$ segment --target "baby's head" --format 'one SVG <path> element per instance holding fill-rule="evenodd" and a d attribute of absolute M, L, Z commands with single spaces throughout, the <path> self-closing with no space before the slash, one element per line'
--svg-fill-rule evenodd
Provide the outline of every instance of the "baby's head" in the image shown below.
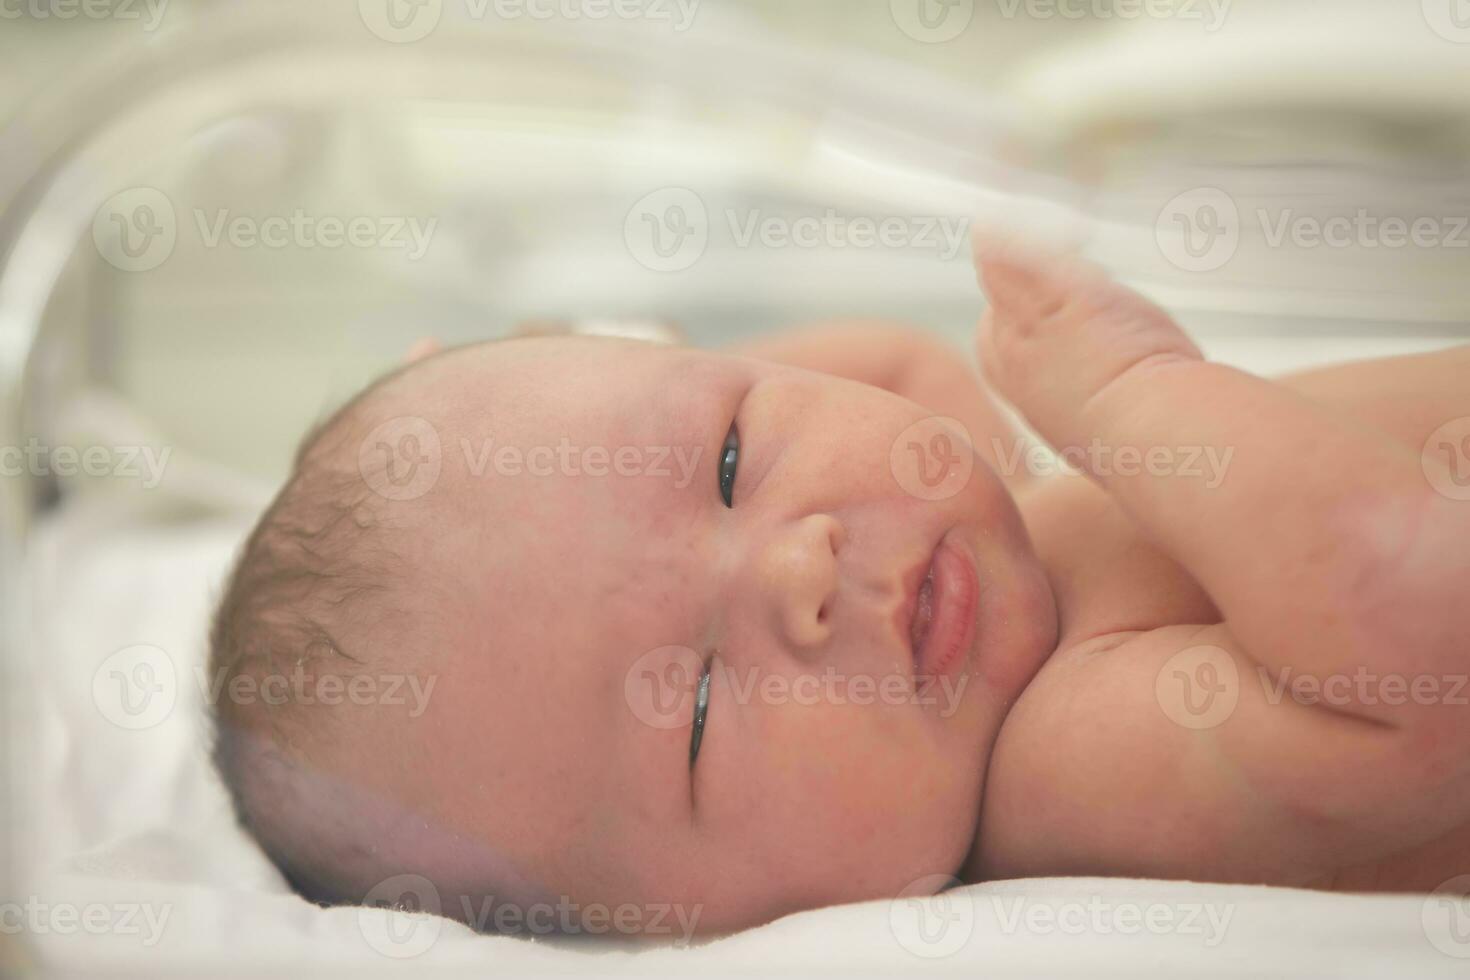
<path fill-rule="evenodd" d="M 429 879 L 445 915 L 494 926 L 494 906 L 626 909 L 650 932 L 656 909 L 677 906 L 705 932 L 726 932 L 808 907 L 895 895 L 921 877 L 958 872 L 973 844 L 988 760 L 1005 711 L 1052 648 L 1056 630 L 1053 596 L 1006 489 L 977 457 L 969 476 L 934 489 L 901 470 L 925 463 L 926 447 L 972 453 L 960 440 L 930 442 L 931 412 L 877 388 L 757 360 L 615 339 L 534 337 L 461 348 L 426 358 L 370 387 L 307 440 L 287 484 L 249 540 L 223 600 L 212 637 L 213 677 L 222 681 L 215 757 L 244 823 L 298 890 L 315 901 L 360 903 L 383 880 L 406 874 Z M 940 543 L 976 573 L 974 645 L 958 657 L 913 654 L 910 621 L 928 622 L 931 586 L 920 586 Z M 949 577 L 933 620 L 968 619 L 963 588 Z"/>

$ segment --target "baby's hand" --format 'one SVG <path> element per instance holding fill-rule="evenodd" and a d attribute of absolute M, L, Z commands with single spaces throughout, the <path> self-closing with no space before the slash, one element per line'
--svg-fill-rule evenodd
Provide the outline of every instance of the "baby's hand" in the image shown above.
<path fill-rule="evenodd" d="M 1120 286 L 1094 265 L 1066 255 L 1050 255 L 1015 239 L 991 237 L 976 239 L 975 251 L 981 282 L 992 303 L 981 320 L 978 343 L 981 368 L 994 386 L 1054 443 L 1068 443 L 1082 435 L 1074 423 L 1085 418 L 1090 404 L 1120 376 L 1164 362 L 1201 359 L 1200 351 L 1167 314 L 1137 294 Z"/>

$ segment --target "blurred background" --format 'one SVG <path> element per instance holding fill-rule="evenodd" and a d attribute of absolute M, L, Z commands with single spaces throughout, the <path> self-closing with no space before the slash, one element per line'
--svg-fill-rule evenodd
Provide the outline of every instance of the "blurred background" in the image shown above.
<path fill-rule="evenodd" d="M 928 325 L 963 343 L 980 307 L 965 248 L 951 244 L 973 218 L 1084 227 L 1095 255 L 1165 303 L 1221 353 L 1261 369 L 1462 335 L 1470 313 L 1466 183 L 1470 106 L 1470 18 L 1458 0 L 1394 4 L 1292 0 L 664 0 L 330 0 L 312 5 L 191 0 L 4 0 L 0 17 L 0 206 L 4 206 L 5 327 L 30 373 L 26 425 L 147 425 L 185 457 L 224 465 L 264 487 L 282 475 L 291 443 L 308 424 L 427 334 L 450 342 L 504 333 L 526 319 L 677 322 L 694 342 L 714 344 L 818 316 L 888 316 Z M 1282 335 L 1320 338 L 1312 348 L 1271 346 Z"/>

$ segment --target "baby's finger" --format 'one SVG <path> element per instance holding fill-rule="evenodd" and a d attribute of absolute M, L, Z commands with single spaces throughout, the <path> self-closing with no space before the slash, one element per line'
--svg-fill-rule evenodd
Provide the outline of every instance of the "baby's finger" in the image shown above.
<path fill-rule="evenodd" d="M 980 282 L 991 301 L 979 340 L 982 365 L 996 386 L 1054 443 L 1084 435 L 1076 429 L 1083 406 L 1107 385 L 1135 365 L 1156 358 L 1200 359 L 1200 351 L 1166 313 L 1138 294 L 1113 281 L 1101 268 L 1075 254 L 1045 252 L 1013 237 L 999 239 L 987 236 L 976 238 L 975 251 Z"/>

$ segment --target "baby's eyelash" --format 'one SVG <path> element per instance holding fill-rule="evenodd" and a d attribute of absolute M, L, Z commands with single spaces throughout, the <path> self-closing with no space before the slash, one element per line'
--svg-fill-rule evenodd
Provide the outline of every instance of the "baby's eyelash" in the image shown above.
<path fill-rule="evenodd" d="M 702 741 L 707 714 L 713 657 L 706 662 L 696 690 L 691 739 L 689 763 L 692 770 L 697 758 Z"/>
<path fill-rule="evenodd" d="M 733 492 L 737 474 L 740 445 L 739 431 L 733 420 L 720 453 L 717 472 L 721 497 L 727 508 L 733 508 Z"/>

